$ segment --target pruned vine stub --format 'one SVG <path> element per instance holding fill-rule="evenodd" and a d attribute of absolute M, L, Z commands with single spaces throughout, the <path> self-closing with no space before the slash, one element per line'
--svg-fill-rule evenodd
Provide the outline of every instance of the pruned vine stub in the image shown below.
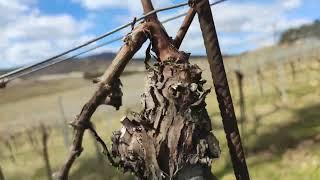
<path fill-rule="evenodd" d="M 191 7 L 175 39 L 170 37 L 158 19 L 157 14 L 152 14 L 146 17 L 142 23 L 132 26 L 132 30 L 124 40 L 124 44 L 111 64 L 102 76 L 95 81 L 98 85 L 98 89 L 85 105 L 80 113 L 72 123 L 75 130 L 74 138 L 70 153 L 64 165 L 58 173 L 58 178 L 62 180 L 68 179 L 68 174 L 73 163 L 83 150 L 82 141 L 85 130 L 89 129 L 97 140 L 103 147 L 112 165 L 131 172 L 139 179 L 214 179 L 211 169 L 213 159 L 220 157 L 220 149 L 218 140 L 214 135 L 210 118 L 206 109 L 206 97 L 212 90 L 205 87 L 206 80 L 202 79 L 202 70 L 196 65 L 189 62 L 190 53 L 178 50 L 196 13 L 198 13 L 202 31 L 206 32 L 213 29 L 203 29 L 204 24 L 202 16 L 209 13 L 201 10 L 204 3 L 209 7 L 208 0 L 190 2 Z M 90 119 L 97 107 L 104 104 L 114 106 L 117 110 L 122 104 L 121 84 L 119 77 L 132 57 L 141 47 L 148 38 L 151 43 L 146 52 L 146 60 L 147 78 L 145 91 L 142 95 L 142 110 L 138 112 L 133 112 L 121 119 L 122 129 L 113 132 L 111 139 L 113 145 L 110 154 L 106 145 L 92 126 Z M 154 10 L 151 0 L 140 0 L 145 14 Z M 148 64 L 151 57 L 149 51 L 153 51 L 156 62 L 152 65 Z M 210 63 L 211 71 L 217 71 L 211 67 L 215 64 Z M 237 128 L 237 124 L 232 124 L 232 128 Z M 235 134 L 233 140 L 240 137 Z M 224 65 L 219 64 L 220 69 Z M 222 109 L 222 115 L 226 111 Z M 209 55 L 216 56 L 210 52 Z M 222 78 L 225 84 L 226 79 Z M 220 91 L 216 86 L 216 91 Z"/>

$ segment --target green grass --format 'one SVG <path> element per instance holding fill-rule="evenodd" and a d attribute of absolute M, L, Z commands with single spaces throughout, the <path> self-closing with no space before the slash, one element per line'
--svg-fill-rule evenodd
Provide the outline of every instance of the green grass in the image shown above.
<path fill-rule="evenodd" d="M 245 91 L 246 97 L 246 114 L 245 135 L 244 144 L 248 154 L 247 162 L 252 179 L 319 179 L 320 175 L 320 147 L 319 143 L 320 139 L 320 91 L 319 86 L 309 82 L 315 81 L 319 82 L 320 74 L 305 70 L 298 74 L 296 80 L 288 82 L 287 88 L 288 98 L 287 102 L 281 102 L 280 97 L 270 84 L 264 82 L 266 92 L 264 93 L 263 97 L 259 94 L 256 88 L 249 79 L 247 79 Z M 224 151 L 222 159 L 217 160 L 216 165 L 213 169 L 219 179 L 234 179 L 223 131 L 219 129 L 217 132 Z M 236 112 L 239 112 L 237 100 L 238 94 L 234 90 L 233 98 L 236 108 Z M 209 102 L 209 109 L 217 109 L 216 102 Z M 218 121 L 217 126 L 221 127 L 219 116 Z M 276 79 L 268 79 L 269 82 Z"/>
<path fill-rule="evenodd" d="M 254 76 L 245 76 L 246 115 L 245 132 L 243 141 L 248 154 L 247 162 L 252 179 L 281 179 L 296 180 L 305 179 L 316 180 L 320 178 L 320 102 L 320 74 L 306 69 L 301 69 L 295 80 L 288 78 L 286 82 L 287 90 L 287 102 L 282 102 L 274 86 L 277 82 L 273 69 L 267 69 L 264 73 L 266 79 L 263 83 L 265 93 L 261 95 L 254 81 Z M 10 152 L 0 140 L 0 163 L 5 175 L 8 180 L 29 179 L 45 179 L 44 165 L 40 154 L 30 144 L 24 132 L 25 129 L 31 129 L 36 137 L 40 138 L 39 132 L 31 126 L 43 122 L 53 127 L 50 134 L 49 143 L 50 162 L 54 172 L 58 170 L 66 157 L 68 150 L 64 145 L 62 131 L 58 128 L 62 118 L 58 104 L 58 98 L 61 97 L 67 120 L 72 120 L 80 111 L 83 104 L 89 99 L 95 88 L 90 82 L 80 79 L 63 79 L 44 83 L 34 82 L 24 82 L 0 91 L 0 112 L 1 116 L 0 139 L 5 139 L 10 134 L 16 134 L 14 140 L 11 139 L 15 161 L 10 160 Z M 116 112 L 113 108 L 105 106 L 100 107 L 91 120 L 96 124 L 97 130 L 110 147 L 110 136 L 113 130 L 120 129 L 119 119 L 129 110 L 139 110 L 139 101 L 144 85 L 144 74 L 133 74 L 122 78 L 124 95 L 123 100 L 124 104 L 120 111 Z M 76 161 L 71 172 L 71 179 L 133 179 L 129 174 L 123 175 L 121 171 L 109 166 L 107 160 L 100 162 L 97 157 L 96 147 L 90 135 L 86 134 L 84 140 L 84 151 Z M 220 179 L 234 179 L 218 106 L 213 92 L 207 100 L 209 114 L 212 118 L 214 132 L 221 144 L 222 154 L 220 158 L 215 161 L 212 168 L 215 175 Z M 229 75 L 230 86 L 237 115 L 239 117 L 238 92 L 233 73 Z M 208 88 L 212 85 L 206 64 L 201 61 L 196 61 L 205 71 L 204 78 L 208 79 Z M 286 73 L 289 77 L 290 73 L 286 66 Z"/>

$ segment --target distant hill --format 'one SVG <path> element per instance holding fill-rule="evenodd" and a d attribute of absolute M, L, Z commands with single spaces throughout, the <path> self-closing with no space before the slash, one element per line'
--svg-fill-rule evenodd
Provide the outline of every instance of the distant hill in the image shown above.
<path fill-rule="evenodd" d="M 81 58 L 76 58 L 72 60 L 62 62 L 50 67 L 51 68 L 46 68 L 42 70 L 33 73 L 29 76 L 35 76 L 53 74 L 64 74 L 72 72 L 84 72 L 101 71 L 107 67 L 111 62 L 111 61 L 115 56 L 116 54 L 108 52 L 104 53 L 102 53 L 96 54 Z M 1 71 L 0 69 L 0 74 L 3 74 L 12 70 L 14 69 L 2 69 Z"/>
<path fill-rule="evenodd" d="M 46 68 L 37 72 L 33 73 L 32 72 L 32 76 L 46 75 L 49 74 L 64 74 L 72 72 L 84 72 L 101 71 L 105 69 L 109 65 L 116 54 L 108 52 L 104 53 L 102 53 L 96 54 L 81 58 L 78 58 L 71 60 L 59 63 L 49 68 Z"/>
<path fill-rule="evenodd" d="M 32 77 L 45 75 L 56 74 L 65 74 L 73 72 L 81 72 L 88 73 L 103 72 L 110 64 L 116 55 L 115 53 L 107 52 L 102 52 L 104 53 L 100 53 L 91 55 L 81 58 L 76 58 L 72 60 L 62 62 L 50 67 L 33 73 L 27 76 L 25 78 Z M 0 69 L 0 74 L 3 74 L 10 71 L 15 69 Z M 141 58 L 137 58 L 136 57 L 135 62 L 141 62 L 145 59 Z M 203 58 L 203 56 L 192 56 L 192 58 Z"/>
<path fill-rule="evenodd" d="M 310 38 L 315 38 L 320 39 L 320 20 L 316 20 L 314 23 L 301 26 L 302 27 L 294 28 L 290 29 L 286 31 L 281 35 L 279 43 L 281 44 L 288 43 L 292 43 L 297 40 L 301 39 Z"/>

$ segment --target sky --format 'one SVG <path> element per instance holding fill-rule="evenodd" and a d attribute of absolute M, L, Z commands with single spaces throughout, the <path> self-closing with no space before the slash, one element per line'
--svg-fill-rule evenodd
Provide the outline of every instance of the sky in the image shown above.
<path fill-rule="evenodd" d="M 62 52 L 115 28 L 116 27 L 133 20 L 133 18 L 142 15 L 142 9 L 140 0 L 0 0 L 0 68 L 11 68 L 37 62 Z M 234 54 L 252 50 L 262 47 L 274 44 L 279 37 L 281 33 L 287 29 L 310 23 L 320 18 L 319 8 L 320 4 L 319 0 L 228 0 L 230 1 L 212 7 L 212 10 L 221 47 L 223 54 Z M 196 17 L 180 49 L 195 55 L 205 55 L 205 51 L 199 25 Z M 174 37 L 183 19 L 183 17 L 175 21 L 163 24 L 170 36 Z M 159 8 L 187 1 L 185 0 L 153 0 L 154 7 Z M 157 16 L 162 20 L 186 11 L 188 7 L 176 9 L 161 13 Z M 104 47 L 92 53 L 106 52 L 108 51 L 117 52 L 121 46 L 122 42 L 120 41 Z M 126 34 L 130 32 L 130 29 L 125 29 L 103 41 L 107 41 Z M 146 46 L 145 46 L 138 52 L 137 56 L 143 56 Z"/>

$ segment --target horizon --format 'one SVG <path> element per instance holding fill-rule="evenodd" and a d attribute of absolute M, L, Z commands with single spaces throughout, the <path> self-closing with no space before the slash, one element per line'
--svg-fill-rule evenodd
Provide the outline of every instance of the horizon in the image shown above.
<path fill-rule="evenodd" d="M 6 1 L 0 0 L 0 8 L 5 10 L 0 18 L 0 23 L 4 27 L 0 34 L 0 38 L 2 42 L 0 53 L 0 69 L 5 69 L 22 66 L 40 61 L 88 40 L 127 22 L 132 21 L 133 17 L 138 16 L 142 14 L 142 9 L 140 3 L 133 3 L 129 1 L 73 0 L 67 1 L 59 0 L 51 1 L 45 0 L 41 1 L 37 0 L 18 0 Z M 288 29 L 298 27 L 305 24 L 310 24 L 319 18 L 316 12 L 316 0 L 311 0 L 307 1 L 297 0 L 250 1 L 246 0 L 237 1 L 230 0 L 212 8 L 221 47 L 223 54 L 230 55 L 234 55 L 258 49 L 267 46 L 271 46 L 276 44 L 282 32 Z M 205 56 L 205 51 L 199 26 L 196 17 L 186 37 L 181 49 L 190 53 L 196 56 Z M 85 56 L 107 52 L 116 53 L 122 43 L 121 41 L 109 45 Z M 184 18 L 180 18 L 177 20 L 164 25 L 170 35 L 173 36 Z M 171 10 L 167 12 L 158 14 L 159 18 L 163 20 L 167 18 L 186 11 L 189 7 L 184 7 L 177 10 Z M 178 3 L 184 2 L 184 0 L 165 0 L 163 1 L 154 1 L 155 8 L 159 8 Z M 112 36 L 108 37 L 105 41 L 109 40 L 119 35 L 124 35 L 130 31 L 130 27 Z M 140 58 L 144 56 L 146 46 L 143 46 L 136 56 Z"/>

